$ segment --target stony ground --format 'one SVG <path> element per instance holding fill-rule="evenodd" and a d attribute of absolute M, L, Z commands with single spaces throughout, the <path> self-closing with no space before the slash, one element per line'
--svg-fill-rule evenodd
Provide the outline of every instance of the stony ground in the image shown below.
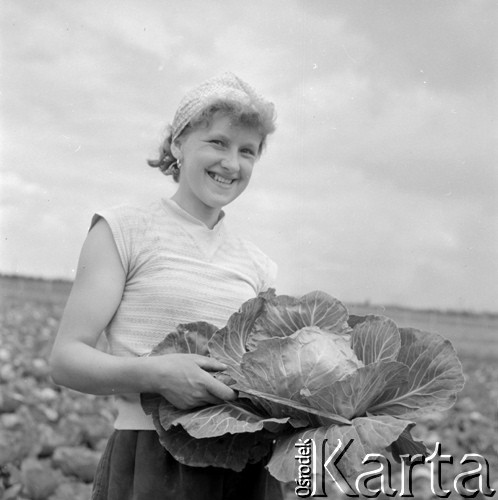
<path fill-rule="evenodd" d="M 96 467 L 107 438 L 112 430 L 113 410 L 107 398 L 85 395 L 55 386 L 50 380 L 47 359 L 64 305 L 67 289 L 50 288 L 12 287 L 11 283 L 0 292 L 0 500 L 86 500 L 90 498 L 91 484 Z M 481 357 L 461 355 L 467 382 L 466 386 L 454 408 L 444 414 L 432 414 L 418 424 L 417 434 L 432 448 L 437 441 L 441 442 L 444 454 L 453 454 L 456 463 L 443 467 L 443 484 L 452 491 L 450 498 L 462 498 L 452 490 L 452 481 L 463 467 L 458 461 L 467 453 L 477 453 L 485 457 L 489 465 L 489 485 L 498 490 L 498 384 L 497 353 L 485 353 Z M 421 468 L 415 475 L 414 494 L 418 500 L 437 498 L 430 492 L 430 481 L 427 469 Z M 293 491 L 293 485 L 286 485 L 286 499 L 297 498 Z M 329 488 L 329 498 L 347 498 Z M 474 498 L 485 498 L 480 494 Z"/>

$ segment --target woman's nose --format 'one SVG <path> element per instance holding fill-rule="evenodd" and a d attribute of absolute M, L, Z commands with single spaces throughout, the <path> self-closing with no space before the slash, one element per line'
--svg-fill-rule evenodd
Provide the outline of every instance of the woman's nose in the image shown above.
<path fill-rule="evenodd" d="M 226 170 L 231 170 L 238 171 L 240 166 L 239 164 L 239 160 L 238 155 L 236 152 L 228 152 L 224 158 L 222 159 L 221 164 L 222 167 L 228 169 Z"/>

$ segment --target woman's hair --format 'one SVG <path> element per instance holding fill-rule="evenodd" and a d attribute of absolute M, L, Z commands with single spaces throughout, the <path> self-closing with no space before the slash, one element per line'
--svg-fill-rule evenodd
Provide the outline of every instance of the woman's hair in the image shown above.
<path fill-rule="evenodd" d="M 209 127 L 216 113 L 230 117 L 232 125 L 254 128 L 263 138 L 258 152 L 260 156 L 266 143 L 266 136 L 275 131 L 275 112 L 273 104 L 256 94 L 250 86 L 231 73 L 227 73 L 207 81 L 188 93 L 181 102 L 174 118 L 173 124 L 169 126 L 167 134 L 159 149 L 159 157 L 155 160 L 147 160 L 148 165 L 159 169 L 164 175 L 172 175 L 175 182 L 179 181 L 180 172 L 177 161 L 171 151 L 171 144 L 198 127 Z"/>
<path fill-rule="evenodd" d="M 165 175 L 172 175 L 175 182 L 179 182 L 179 176 L 180 170 L 179 170 L 176 158 L 172 155 L 171 150 L 172 137 L 171 126 L 169 125 L 167 134 L 159 149 L 159 157 L 154 160 L 148 159 L 147 162 L 150 167 L 158 168 Z"/>

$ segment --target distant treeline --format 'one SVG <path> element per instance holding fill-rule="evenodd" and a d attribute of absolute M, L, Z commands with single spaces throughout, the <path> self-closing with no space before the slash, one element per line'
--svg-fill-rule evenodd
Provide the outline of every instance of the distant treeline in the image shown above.
<path fill-rule="evenodd" d="M 0 274 L 0 296 L 20 295 L 30 299 L 45 294 L 50 294 L 64 297 L 68 297 L 73 281 L 65 279 L 50 279 L 38 277 L 33 277 L 14 274 Z"/>
<path fill-rule="evenodd" d="M 53 279 L 14 274 L 8 274 L 0 273 L 0 292 L 13 288 L 25 290 L 29 288 L 33 289 L 33 292 L 42 291 L 49 293 L 68 294 L 72 285 L 72 280 L 60 278 Z M 354 314 L 362 310 L 362 314 L 377 314 L 382 315 L 384 311 L 398 312 L 407 311 L 411 311 L 423 314 L 471 317 L 483 316 L 491 318 L 498 318 L 498 312 L 457 310 L 457 309 L 417 308 L 395 305 L 379 305 L 373 304 L 367 301 L 362 303 L 350 303 L 346 304 L 349 310 L 356 310 Z"/>
<path fill-rule="evenodd" d="M 375 314 L 382 315 L 386 313 L 382 311 L 399 312 L 410 311 L 416 313 L 432 315 L 458 316 L 461 317 L 486 317 L 496 319 L 498 319 L 498 312 L 482 311 L 475 311 L 460 309 L 417 308 L 397 305 L 396 304 L 382 305 L 371 304 L 370 302 L 365 302 L 361 303 L 350 303 L 345 305 L 363 311 L 362 314 Z"/>
<path fill-rule="evenodd" d="M 61 278 L 48 278 L 29 276 L 16 274 L 0 273 L 0 279 L 4 280 L 19 281 L 23 281 L 37 283 L 50 283 L 66 285 L 72 285 L 72 280 Z"/>

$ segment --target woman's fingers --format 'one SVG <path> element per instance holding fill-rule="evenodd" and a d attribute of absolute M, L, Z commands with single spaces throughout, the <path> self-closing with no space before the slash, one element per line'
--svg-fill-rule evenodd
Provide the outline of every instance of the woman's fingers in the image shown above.
<path fill-rule="evenodd" d="M 185 409 L 212 404 L 218 404 L 236 399 L 237 395 L 232 389 L 215 378 L 210 372 L 225 370 L 227 366 L 211 358 L 195 354 L 168 354 L 161 357 L 147 357 L 147 362 L 158 369 L 162 374 L 159 378 L 157 391 L 178 408 Z"/>
<path fill-rule="evenodd" d="M 237 399 L 237 394 L 231 388 L 209 375 L 209 379 L 206 382 L 206 389 L 211 395 L 220 400 L 225 401 L 231 401 Z"/>
<path fill-rule="evenodd" d="M 219 400 L 224 401 L 230 401 L 236 399 L 237 395 L 233 390 L 223 383 L 219 381 L 210 375 L 206 380 L 206 390 L 213 396 Z M 195 361 L 199 367 L 206 371 L 221 371 L 227 369 L 227 366 L 220 362 L 211 358 L 204 356 L 196 356 Z"/>
<path fill-rule="evenodd" d="M 205 356 L 194 354 L 193 353 L 192 358 L 201 369 L 208 371 L 222 371 L 227 369 L 226 365 L 212 358 Z"/>

